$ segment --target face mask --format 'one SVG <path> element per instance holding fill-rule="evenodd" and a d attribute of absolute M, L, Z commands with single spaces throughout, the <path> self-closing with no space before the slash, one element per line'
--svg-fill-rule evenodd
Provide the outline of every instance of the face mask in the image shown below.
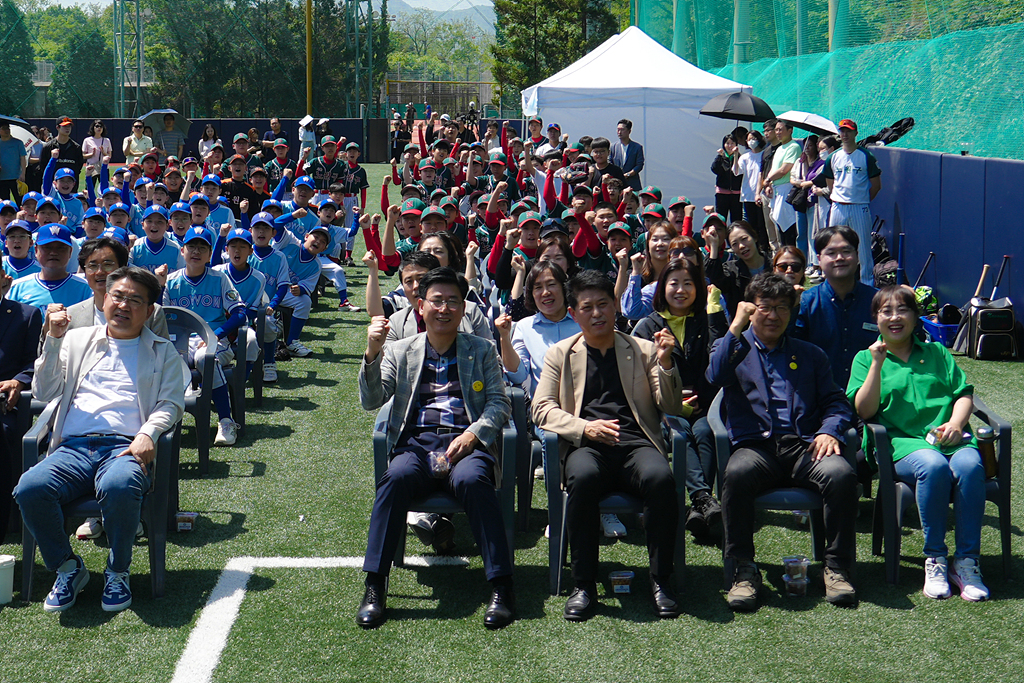
<path fill-rule="evenodd" d="M 756 151 L 759 146 L 756 140 L 749 142 L 749 149 Z"/>

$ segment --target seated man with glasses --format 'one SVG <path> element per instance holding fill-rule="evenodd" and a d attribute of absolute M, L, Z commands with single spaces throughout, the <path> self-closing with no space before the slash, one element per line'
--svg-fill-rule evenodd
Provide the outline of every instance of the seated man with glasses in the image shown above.
<path fill-rule="evenodd" d="M 46 568 L 57 572 L 57 579 L 44 604 L 44 611 L 57 612 L 70 608 L 90 577 L 81 557 L 72 552 L 60 507 L 84 494 L 95 492 L 100 504 L 110 548 L 100 606 L 107 611 L 120 611 L 130 606 L 129 567 L 144 494 L 149 489 L 157 438 L 179 421 L 185 407 L 179 356 L 170 341 L 145 328 L 161 289 L 155 276 L 140 268 L 126 266 L 108 275 L 102 313 L 107 324 L 68 331 L 70 318 L 66 310 L 52 314 L 42 353 L 35 365 L 33 397 L 44 402 L 59 398 L 47 457 L 22 475 L 14 493 L 25 524 L 36 540 Z"/>
<path fill-rule="evenodd" d="M 725 533 L 724 556 L 736 562 L 736 572 L 727 601 L 733 611 L 754 611 L 763 579 L 754 561 L 754 498 L 767 489 L 790 485 L 819 491 L 824 501 L 825 548 L 824 575 L 827 602 L 839 605 L 855 605 L 857 598 L 849 577 L 855 559 L 856 477 L 852 465 L 841 455 L 842 441 L 852 421 L 852 409 L 841 388 L 834 382 L 827 357 L 818 347 L 785 335 L 796 298 L 794 287 L 778 274 L 762 273 L 753 278 L 725 336 L 713 346 L 706 379 L 724 390 L 722 406 L 733 452 L 722 476 L 722 504 Z"/>
<path fill-rule="evenodd" d="M 426 332 L 385 344 L 390 322 L 382 316 L 374 316 L 368 330 L 368 339 L 359 377 L 360 402 L 365 410 L 375 410 L 392 400 L 386 431 L 390 460 L 388 470 L 377 484 L 376 497 L 371 515 L 367 550 L 363 566 L 366 590 L 355 621 L 364 628 L 378 628 L 386 619 L 387 580 L 411 502 L 437 489 L 447 491 L 458 499 L 466 511 L 474 537 L 480 549 L 487 579 L 492 583 L 491 598 L 483 619 L 486 628 L 502 628 L 514 620 L 515 606 L 512 582 L 513 566 L 495 488 L 499 436 L 512 411 L 494 344 L 460 330 L 468 287 L 466 280 L 449 268 L 435 268 L 420 278 L 416 306 Z"/>

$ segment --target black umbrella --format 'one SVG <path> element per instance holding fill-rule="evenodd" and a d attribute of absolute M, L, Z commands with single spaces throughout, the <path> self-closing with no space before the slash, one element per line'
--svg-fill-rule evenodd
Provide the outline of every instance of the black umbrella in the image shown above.
<path fill-rule="evenodd" d="M 4 115 L 0 115 L 0 122 L 5 122 L 9 124 L 18 126 L 23 128 L 27 130 L 31 130 L 31 124 L 17 117 Z"/>
<path fill-rule="evenodd" d="M 700 110 L 700 114 L 723 119 L 762 122 L 775 118 L 775 114 L 765 101 L 748 93 L 741 92 L 723 94 L 715 97 L 711 100 Z"/>

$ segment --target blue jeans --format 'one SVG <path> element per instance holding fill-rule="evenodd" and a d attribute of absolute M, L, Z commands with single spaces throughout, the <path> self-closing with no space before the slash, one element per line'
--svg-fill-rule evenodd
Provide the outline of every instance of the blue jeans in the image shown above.
<path fill-rule="evenodd" d="M 670 429 L 675 429 L 684 437 L 686 444 L 685 464 L 686 470 L 686 489 L 692 500 L 693 495 L 701 491 L 711 492 L 717 469 L 717 463 L 714 442 L 714 436 L 707 419 L 702 417 L 691 422 L 684 418 L 676 416 L 665 416 L 664 421 Z M 666 441 L 671 449 L 671 435 L 666 433 Z"/>
<path fill-rule="evenodd" d="M 61 506 L 82 496 L 95 493 L 100 506 L 104 527 L 110 546 L 107 568 L 115 572 L 125 572 L 129 569 L 136 531 L 139 524 L 143 497 L 151 485 L 150 477 L 132 457 L 116 457 L 132 443 L 130 439 L 120 436 L 91 436 L 66 439 L 52 454 L 23 474 L 14 491 L 14 496 L 21 510 L 25 525 L 35 538 L 46 568 L 54 571 L 74 554 L 64 527 L 64 516 Z"/>
<path fill-rule="evenodd" d="M 929 557 L 945 557 L 948 553 L 945 537 L 948 505 L 952 491 L 954 504 L 956 557 L 979 560 L 981 524 L 985 505 L 985 476 L 980 454 L 976 448 L 960 448 L 949 458 L 937 450 L 926 448 L 912 452 L 894 463 L 898 480 L 915 487 L 915 496 L 924 535 L 924 556 Z"/>

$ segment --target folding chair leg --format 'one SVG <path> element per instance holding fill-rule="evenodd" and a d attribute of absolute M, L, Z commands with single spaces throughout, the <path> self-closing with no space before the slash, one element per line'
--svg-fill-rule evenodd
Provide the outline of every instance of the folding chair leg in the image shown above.
<path fill-rule="evenodd" d="M 817 562 L 824 561 L 825 541 L 823 511 L 819 509 L 809 511 L 809 516 L 812 544 L 813 561 Z"/>
<path fill-rule="evenodd" d="M 403 519 L 403 525 L 400 537 L 396 550 L 393 564 L 396 566 L 405 567 L 405 559 L 407 535 L 407 525 Z"/>
<path fill-rule="evenodd" d="M 22 600 L 28 602 L 31 597 L 33 571 L 35 562 L 36 544 L 34 537 L 27 529 L 23 522 L 23 538 L 22 571 Z"/>

